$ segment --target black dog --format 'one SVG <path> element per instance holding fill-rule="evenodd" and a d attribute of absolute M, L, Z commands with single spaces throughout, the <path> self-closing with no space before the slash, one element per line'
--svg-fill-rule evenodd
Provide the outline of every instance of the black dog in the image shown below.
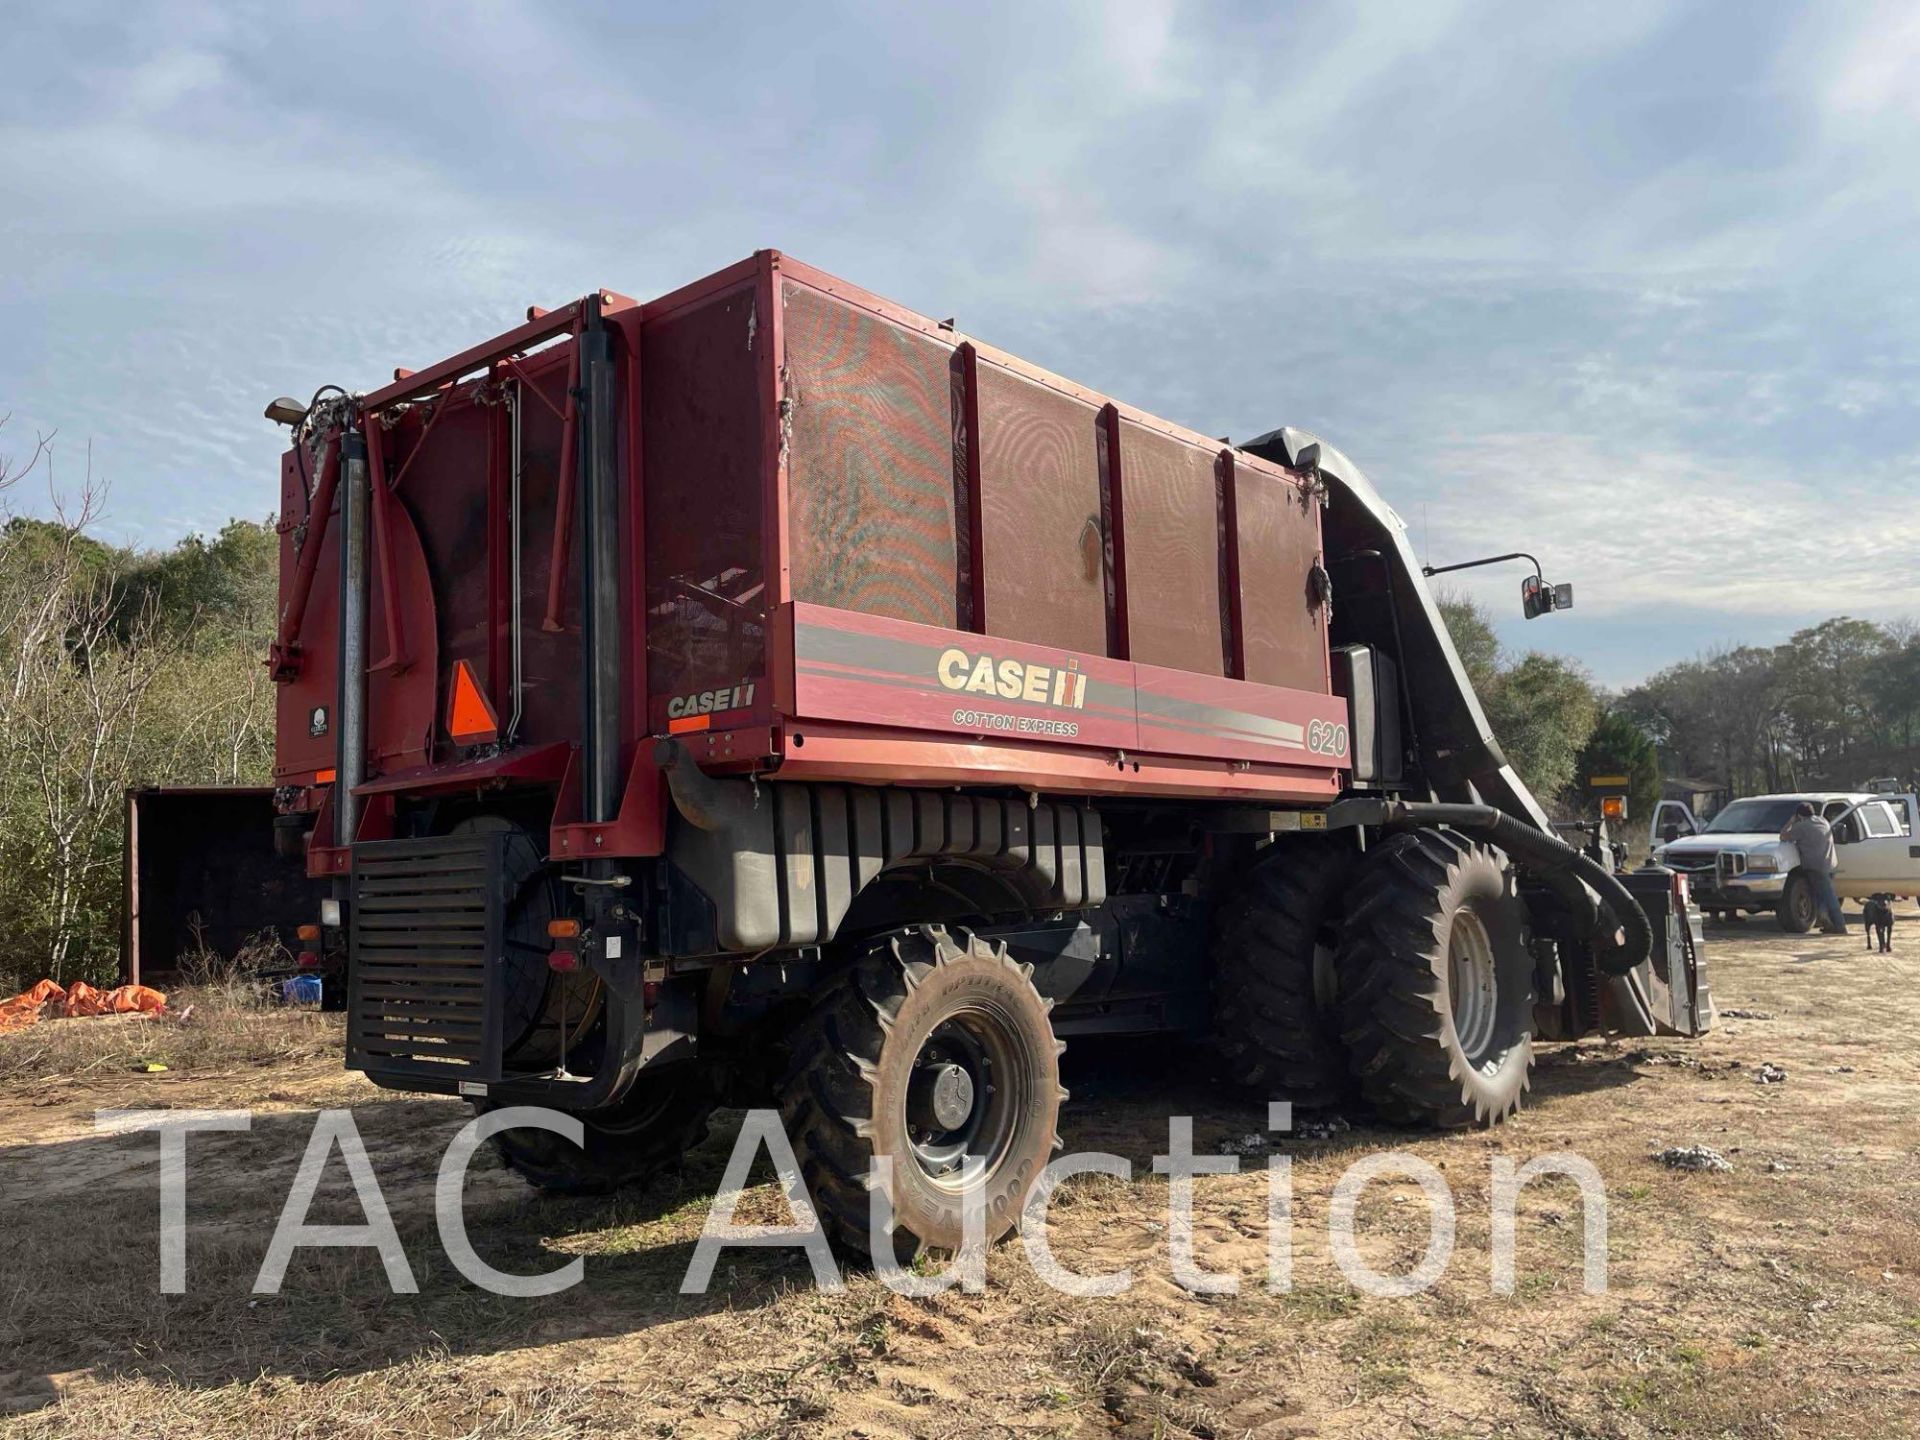
<path fill-rule="evenodd" d="M 1883 953 L 1891 952 L 1891 937 L 1894 924 L 1894 915 L 1890 903 L 1893 897 L 1886 894 L 1875 894 L 1866 901 L 1863 908 L 1864 927 L 1866 931 L 1868 948 L 1873 949 L 1877 943 L 1878 950 Z"/>

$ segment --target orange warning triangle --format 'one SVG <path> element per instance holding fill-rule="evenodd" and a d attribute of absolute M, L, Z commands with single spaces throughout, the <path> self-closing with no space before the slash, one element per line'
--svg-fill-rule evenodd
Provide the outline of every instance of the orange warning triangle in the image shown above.
<path fill-rule="evenodd" d="M 459 660 L 454 667 L 449 708 L 448 732 L 453 742 L 460 745 L 475 745 L 493 742 L 498 737 L 497 720 L 493 709 L 479 686 L 467 661 Z"/>

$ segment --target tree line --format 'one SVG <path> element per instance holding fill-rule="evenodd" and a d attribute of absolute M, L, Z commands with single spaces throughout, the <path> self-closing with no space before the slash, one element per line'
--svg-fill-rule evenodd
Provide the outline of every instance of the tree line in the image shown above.
<path fill-rule="evenodd" d="M 277 538 L 271 522 L 232 521 L 213 537 L 190 535 L 167 550 L 149 551 L 109 544 L 91 533 L 104 493 L 87 475 L 68 493 L 52 482 L 52 448 L 41 441 L 25 457 L 0 455 L 0 493 L 39 473 L 54 494 L 53 519 L 11 518 L 0 524 L 0 994 L 9 994 L 35 978 L 109 980 L 118 972 L 123 796 L 131 784 L 264 783 L 271 772 L 274 695 L 262 661 L 275 619 Z"/>
<path fill-rule="evenodd" d="M 1726 798 L 1777 791 L 1861 788 L 1871 778 L 1890 776 L 1907 785 L 1916 781 L 1920 734 L 1920 624 L 1902 620 L 1884 624 L 1842 615 L 1798 631 L 1780 645 L 1726 647 L 1667 667 L 1622 692 L 1606 691 L 1577 661 L 1533 651 L 1515 657 L 1502 649 L 1484 610 L 1465 596 L 1442 594 L 1439 605 L 1495 734 L 1521 777 L 1557 818 L 1573 818 L 1591 807 L 1584 779 L 1597 773 L 1630 775 L 1630 814 L 1644 824 L 1668 777 L 1720 791 Z"/>
<path fill-rule="evenodd" d="M 1884 624 L 1842 615 L 1801 630 L 1776 647 L 1728 647 L 1661 670 L 1620 697 L 1620 709 L 1659 746 L 1672 774 L 1713 783 L 1733 795 L 1785 790 L 1854 789 L 1881 775 L 1912 783 L 1920 728 L 1920 625 L 1905 620 Z"/>

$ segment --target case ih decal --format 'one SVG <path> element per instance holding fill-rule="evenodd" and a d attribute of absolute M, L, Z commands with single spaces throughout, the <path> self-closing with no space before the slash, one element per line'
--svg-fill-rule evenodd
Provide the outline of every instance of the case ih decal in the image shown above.
<path fill-rule="evenodd" d="M 744 681 L 739 684 L 672 697 L 667 704 L 667 715 L 670 722 L 746 708 L 752 704 L 755 688 L 753 681 Z"/>
<path fill-rule="evenodd" d="M 1065 741 L 1116 751 L 1223 758 L 1335 769 L 1346 766 L 1347 707 L 1341 698 L 993 639 L 797 602 L 790 607 L 794 714 L 820 720 L 974 735 L 980 739 Z"/>
<path fill-rule="evenodd" d="M 964 649 L 952 647 L 942 653 L 936 668 L 940 683 L 947 689 L 1074 709 L 1084 706 L 1087 678 L 1080 672 L 1077 658 L 1068 657 L 1063 664 L 1055 667 L 1010 658 L 997 660 L 987 652 L 974 656 Z"/>

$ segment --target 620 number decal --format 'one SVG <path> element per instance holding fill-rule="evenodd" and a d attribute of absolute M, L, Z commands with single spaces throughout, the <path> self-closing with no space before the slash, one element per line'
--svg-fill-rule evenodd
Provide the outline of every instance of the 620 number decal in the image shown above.
<path fill-rule="evenodd" d="M 1349 742 L 1349 733 L 1347 725 L 1316 719 L 1309 723 L 1306 734 L 1307 749 L 1312 753 L 1335 756 L 1342 756 L 1347 753 Z"/>

